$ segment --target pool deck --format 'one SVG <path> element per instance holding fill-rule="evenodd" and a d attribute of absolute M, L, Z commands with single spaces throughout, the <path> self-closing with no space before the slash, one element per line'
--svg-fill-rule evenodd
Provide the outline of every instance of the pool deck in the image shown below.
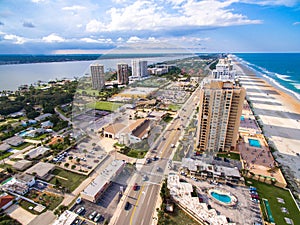
<path fill-rule="evenodd" d="M 254 117 L 250 108 L 247 102 L 245 100 L 243 109 L 242 114 L 245 120 L 249 117 L 252 125 L 252 127 L 247 128 L 247 126 L 241 127 L 239 131 L 241 139 L 237 145 L 238 152 L 240 152 L 242 161 L 243 161 L 244 169 L 248 170 L 256 175 L 260 175 L 266 177 L 272 177 L 276 178 L 277 182 L 282 184 L 283 186 L 287 184 L 280 170 L 274 170 L 270 172 L 269 169 L 273 168 L 278 165 L 274 158 L 264 137 L 259 127 L 255 128 L 253 124 L 257 124 L 253 119 Z M 259 141 L 261 146 L 257 147 L 251 146 L 249 143 L 249 139 L 255 139 Z"/>
<path fill-rule="evenodd" d="M 233 206 L 237 204 L 237 198 L 231 193 L 227 191 L 219 189 L 213 188 L 208 191 L 209 195 L 213 198 L 212 199 L 225 206 Z M 227 203 L 220 200 L 216 198 L 212 195 L 212 192 L 216 193 L 220 195 L 225 195 L 229 197 L 230 198 L 230 202 Z"/>
<path fill-rule="evenodd" d="M 238 225 L 252 225 L 258 218 L 260 214 L 259 204 L 255 203 L 250 200 L 249 188 L 242 186 L 231 187 L 226 185 L 218 184 L 220 185 L 213 184 L 206 181 L 199 181 L 197 182 L 191 179 L 181 176 L 182 179 L 186 179 L 191 184 L 196 186 L 203 199 L 205 203 L 209 204 L 214 209 L 218 211 L 222 215 L 224 215 L 229 218 Z M 207 192 L 212 189 L 221 189 L 228 192 L 233 194 L 237 199 L 237 204 L 234 206 L 228 206 L 221 204 L 213 199 Z"/>

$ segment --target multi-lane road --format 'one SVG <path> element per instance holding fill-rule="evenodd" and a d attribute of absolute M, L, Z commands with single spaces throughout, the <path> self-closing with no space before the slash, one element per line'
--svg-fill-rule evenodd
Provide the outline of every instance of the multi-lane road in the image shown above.
<path fill-rule="evenodd" d="M 171 163 L 172 152 L 176 149 L 173 145 L 177 143 L 184 130 L 188 125 L 191 117 L 199 102 L 200 90 L 201 89 L 197 88 L 180 110 L 175 118 L 162 134 L 160 136 L 156 144 L 157 148 L 155 148 L 156 153 L 148 154 L 148 157 L 158 156 L 159 160 L 154 160 L 150 163 L 144 165 L 137 173 L 133 182 L 138 184 L 139 188 L 137 190 L 133 190 L 133 186 L 128 186 L 129 190 L 125 191 L 126 195 L 124 199 L 120 204 L 123 204 L 119 213 L 118 218 L 114 224 L 119 225 L 150 225 L 153 221 L 153 214 L 155 209 L 157 198 L 159 195 L 160 189 L 160 185 L 168 173 Z M 126 210 L 125 208 L 126 201 L 130 203 L 130 207 Z"/>

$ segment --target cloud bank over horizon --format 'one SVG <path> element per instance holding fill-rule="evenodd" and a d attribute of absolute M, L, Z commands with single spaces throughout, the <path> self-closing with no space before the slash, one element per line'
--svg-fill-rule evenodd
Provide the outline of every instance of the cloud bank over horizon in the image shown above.
<path fill-rule="evenodd" d="M 300 47 L 296 40 L 300 33 L 298 23 L 300 17 L 298 12 L 300 4 L 299 0 L 199 0 L 118 0 L 104 1 L 88 0 L 84 1 L 74 0 L 72 4 L 65 1 L 53 0 L 1 0 L 0 5 L 0 54 L 19 53 L 51 53 L 67 51 L 97 50 L 102 51 L 122 46 L 131 43 L 142 42 L 153 43 L 158 42 L 167 43 L 171 42 L 175 45 L 179 45 L 185 48 L 192 49 L 197 52 L 250 51 L 300 51 Z M 275 35 L 271 42 L 267 39 Z"/>

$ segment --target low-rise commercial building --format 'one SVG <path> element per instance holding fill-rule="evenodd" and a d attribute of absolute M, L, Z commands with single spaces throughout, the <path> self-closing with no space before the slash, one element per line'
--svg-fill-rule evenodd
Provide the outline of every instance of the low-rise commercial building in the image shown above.
<path fill-rule="evenodd" d="M 75 213 L 71 211 L 67 210 L 63 212 L 59 217 L 59 218 L 56 219 L 52 225 L 69 225 L 73 224 L 73 223 L 77 217 L 78 215 Z"/>
<path fill-rule="evenodd" d="M 40 162 L 25 171 L 25 173 L 34 175 L 35 176 L 41 179 L 45 180 L 49 180 L 53 177 L 50 174 L 50 173 L 53 169 L 54 171 L 55 165 L 48 163 L 42 162 Z"/>
<path fill-rule="evenodd" d="M 96 202 L 109 186 L 113 178 L 114 178 L 119 175 L 125 165 L 125 161 L 121 160 L 113 160 L 101 173 L 81 192 L 81 196 L 82 198 L 92 202 Z"/>
<path fill-rule="evenodd" d="M 219 165 L 215 165 L 207 163 L 201 160 L 196 160 L 189 158 L 183 158 L 182 161 L 182 168 L 191 174 L 197 177 L 207 179 L 207 178 L 225 182 L 227 181 L 237 183 L 241 180 L 242 177 L 237 167 L 233 168 Z"/>

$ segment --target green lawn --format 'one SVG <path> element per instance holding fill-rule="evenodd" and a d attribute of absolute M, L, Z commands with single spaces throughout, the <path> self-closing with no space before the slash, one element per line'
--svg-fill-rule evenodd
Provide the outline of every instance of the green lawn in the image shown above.
<path fill-rule="evenodd" d="M 168 107 L 169 110 L 173 111 L 177 111 L 182 107 L 180 105 L 172 104 L 171 103 Z"/>
<path fill-rule="evenodd" d="M 240 160 L 240 154 L 236 153 L 231 153 L 233 152 L 224 154 L 221 153 L 217 154 L 217 157 L 222 157 L 231 159 L 236 160 Z"/>
<path fill-rule="evenodd" d="M 48 193 L 44 192 L 44 193 L 37 191 L 33 189 L 34 190 L 30 190 L 29 193 L 26 194 L 26 197 L 42 205 L 47 207 L 47 209 L 52 210 L 53 210 L 63 201 L 63 197 L 59 195 Z"/>
<path fill-rule="evenodd" d="M 78 174 L 68 171 L 62 169 L 57 167 L 52 173 L 53 175 L 57 175 L 56 176 L 50 180 L 51 185 L 52 184 L 56 184 L 56 179 L 59 181 L 59 185 L 66 188 L 71 192 L 77 188 L 82 182 L 82 181 L 86 179 L 86 176 Z M 62 178 L 59 177 L 61 177 L 64 177 Z"/>
<path fill-rule="evenodd" d="M 93 108 L 98 110 L 111 111 L 111 112 L 114 111 L 123 105 L 124 104 L 111 102 L 102 101 L 98 101 L 98 102 L 93 103 L 89 103 L 86 105 L 90 108 Z"/>
<path fill-rule="evenodd" d="M 256 187 L 260 198 L 264 198 L 268 199 L 270 205 L 271 211 L 275 221 L 276 225 L 286 225 L 284 218 L 285 217 L 292 219 L 295 225 L 296 223 L 300 221 L 300 214 L 298 209 L 289 192 L 289 191 L 270 185 L 255 180 L 249 179 L 245 179 L 253 184 L 246 183 L 249 185 Z M 285 207 L 287 209 L 288 213 L 289 214 L 281 212 L 281 207 Z M 285 204 L 279 203 L 277 199 L 277 197 L 278 197 L 284 200 Z M 262 204 L 262 208 L 264 208 Z"/>
<path fill-rule="evenodd" d="M 6 152 L 2 153 L 1 151 L 0 156 L 0 160 L 4 159 L 8 157 L 14 153 L 10 152 Z"/>
<path fill-rule="evenodd" d="M 169 222 L 168 220 L 167 224 L 174 225 L 196 225 L 200 224 L 193 219 L 176 205 L 175 204 L 174 211 L 172 213 L 168 213 L 167 216 L 169 218 Z"/>
<path fill-rule="evenodd" d="M 32 209 L 31 211 L 29 208 L 29 207 L 33 207 L 33 209 L 36 205 L 27 201 L 23 200 L 22 199 L 19 203 L 20 206 L 31 213 L 34 214 L 38 215 L 39 213 Z"/>
<path fill-rule="evenodd" d="M 143 158 L 144 158 L 145 154 L 146 156 L 147 151 L 144 151 L 131 149 L 128 153 L 127 156 L 140 159 Z"/>
<path fill-rule="evenodd" d="M 48 134 L 41 134 L 40 136 L 34 137 L 25 137 L 32 140 L 42 140 L 48 136 Z"/>
<path fill-rule="evenodd" d="M 16 147 L 12 147 L 17 150 L 22 150 L 31 145 L 31 143 L 24 142 L 24 143 Z"/>

